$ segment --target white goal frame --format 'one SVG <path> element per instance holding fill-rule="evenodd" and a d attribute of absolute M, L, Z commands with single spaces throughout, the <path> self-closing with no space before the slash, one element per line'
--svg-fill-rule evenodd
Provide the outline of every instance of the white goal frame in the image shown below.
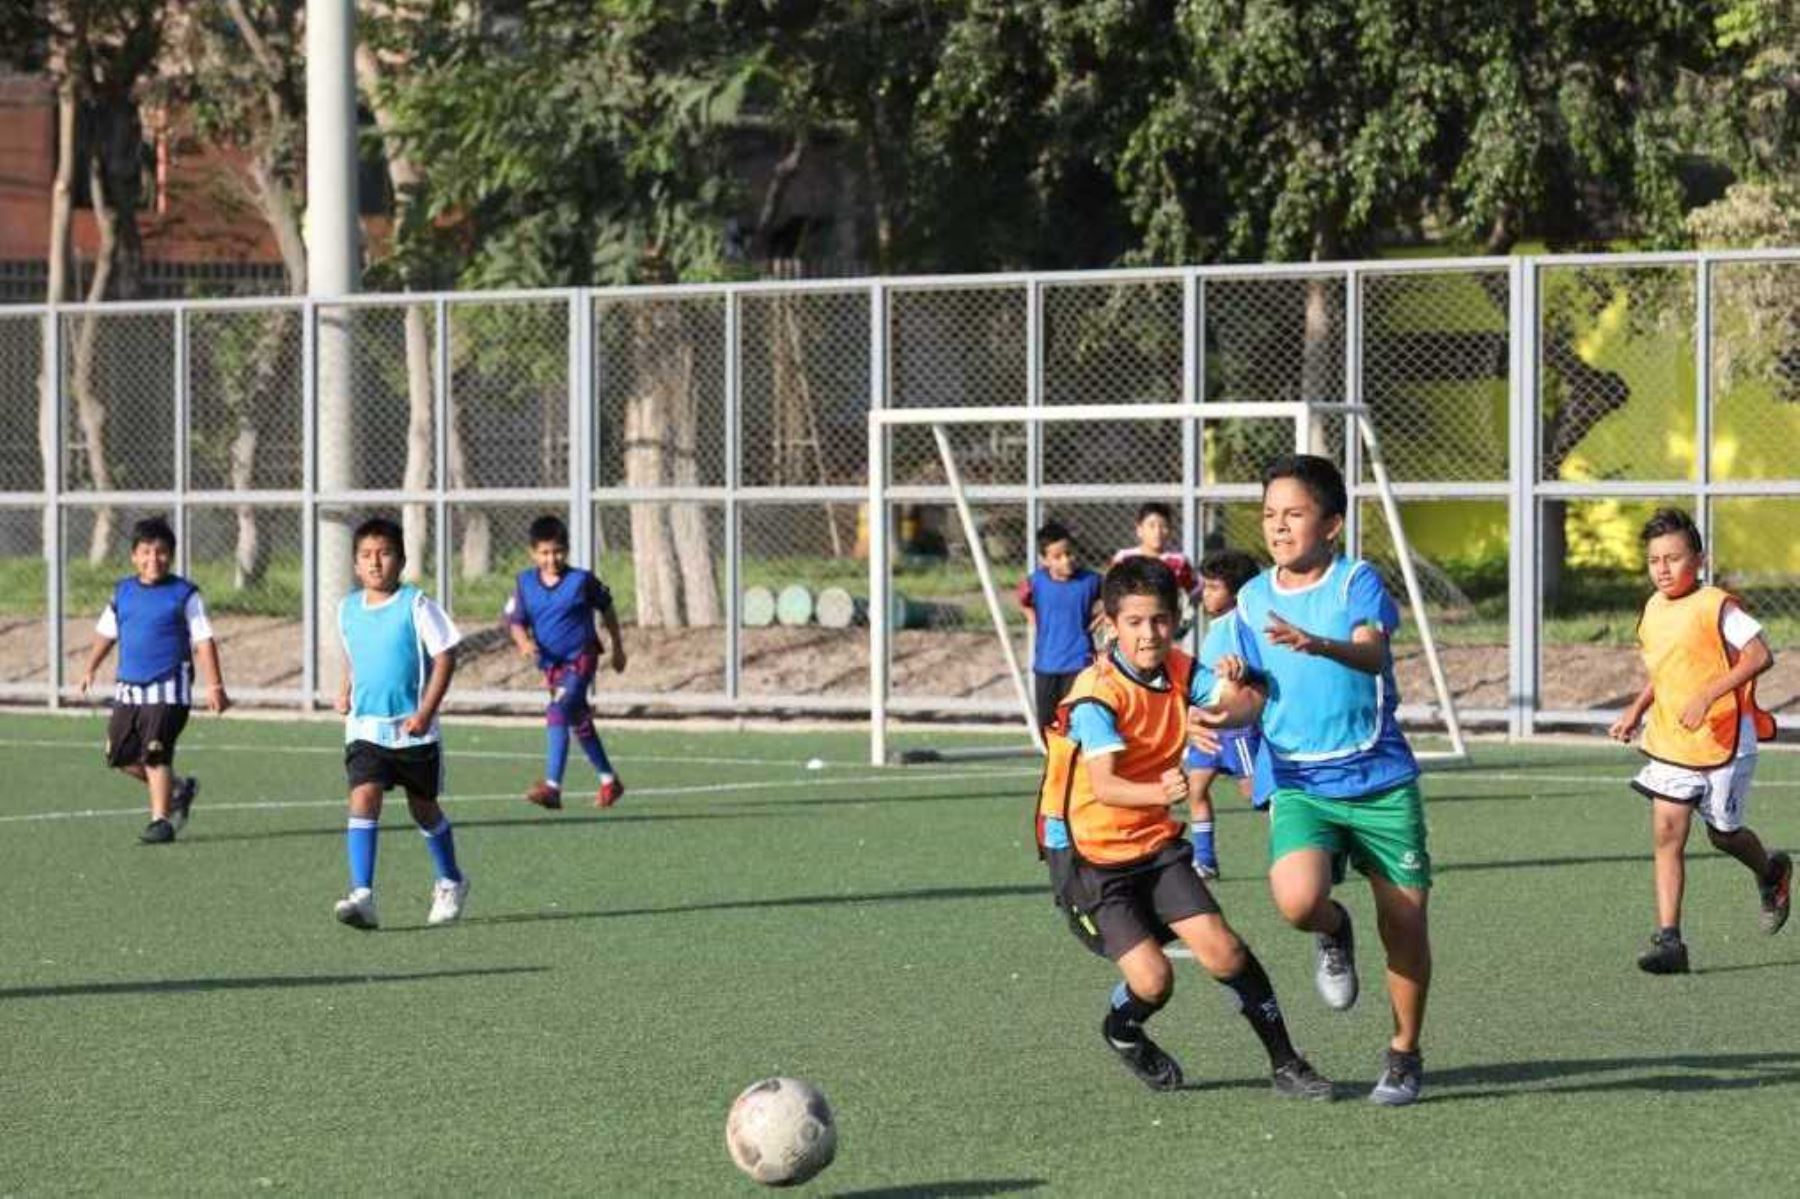
<path fill-rule="evenodd" d="M 1377 434 L 1366 405 L 1346 403 L 1272 402 L 1212 402 L 1013 406 L 874 408 L 868 414 L 869 503 L 870 764 L 888 765 L 887 733 L 890 678 L 890 587 L 888 431 L 897 426 L 931 427 L 966 541 L 1030 739 L 1030 748 L 947 749 L 902 755 L 900 763 L 1040 754 L 1046 749 L 1033 710 L 1033 699 L 1009 632 L 989 562 L 946 429 L 949 425 L 1030 424 L 1170 420 L 1199 421 L 1283 419 L 1293 421 L 1295 452 L 1308 452 L 1319 417 L 1342 414 L 1355 426 L 1393 544 L 1450 746 L 1448 753 L 1418 755 L 1437 760 L 1466 761 L 1467 746 L 1441 660 Z"/>

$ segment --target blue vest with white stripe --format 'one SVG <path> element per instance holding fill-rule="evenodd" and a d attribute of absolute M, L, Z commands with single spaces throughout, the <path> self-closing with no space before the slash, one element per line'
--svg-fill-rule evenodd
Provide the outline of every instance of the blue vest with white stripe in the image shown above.
<path fill-rule="evenodd" d="M 403 718 L 417 710 L 431 668 L 415 618 L 416 606 L 421 595 L 419 588 L 405 584 L 386 602 L 371 608 L 363 603 L 367 592 L 359 590 L 344 598 L 339 605 L 339 627 L 352 666 L 351 718 L 372 717 L 385 720 Z"/>
<path fill-rule="evenodd" d="M 186 609 L 189 598 L 199 589 L 183 577 L 171 574 L 154 585 L 145 585 L 133 576 L 119 580 L 111 602 L 118 628 L 118 682 L 140 686 L 158 683 L 182 675 L 192 657 Z"/>

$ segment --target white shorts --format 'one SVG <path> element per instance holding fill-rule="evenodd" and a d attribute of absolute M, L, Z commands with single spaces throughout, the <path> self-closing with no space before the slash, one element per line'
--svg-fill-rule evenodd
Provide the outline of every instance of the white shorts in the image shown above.
<path fill-rule="evenodd" d="M 1726 834 L 1743 828 L 1757 755 L 1752 753 L 1740 756 L 1723 766 L 1710 769 L 1696 769 L 1654 760 L 1648 761 L 1632 781 L 1632 787 L 1647 796 L 1694 806 L 1702 819 L 1712 829 Z"/>

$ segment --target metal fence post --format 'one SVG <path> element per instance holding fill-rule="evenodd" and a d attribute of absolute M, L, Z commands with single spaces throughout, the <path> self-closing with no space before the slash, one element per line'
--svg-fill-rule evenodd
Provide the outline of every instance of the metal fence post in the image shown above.
<path fill-rule="evenodd" d="M 1181 399 L 1184 404 L 1197 405 L 1204 400 L 1203 284 L 1196 270 L 1189 269 L 1182 277 L 1182 356 Z M 1181 513 L 1184 551 L 1192 562 L 1199 563 L 1204 540 L 1200 527 L 1201 443 L 1201 421 L 1194 419 L 1181 422 L 1182 480 Z M 1197 652 L 1205 621 L 1195 620 L 1190 633 L 1190 650 Z"/>
<path fill-rule="evenodd" d="M 593 381 L 592 294 L 585 290 L 570 292 L 568 303 L 569 336 L 568 420 L 569 453 L 567 458 L 569 522 L 574 559 L 598 575 L 598 565 L 594 555 L 593 516 L 589 495 L 593 484 Z"/>
<path fill-rule="evenodd" d="M 314 300 L 309 296 L 302 301 L 302 422 L 301 432 L 302 454 L 302 709 L 309 711 L 316 709 L 319 671 L 318 592 L 320 584 L 318 564 L 317 341 L 318 308 Z"/>
<path fill-rule="evenodd" d="M 1538 576 L 1539 531 L 1536 498 L 1539 406 L 1537 264 L 1533 258 L 1515 258 L 1509 268 L 1509 327 L 1510 349 L 1508 400 L 1510 449 L 1509 562 L 1509 637 L 1508 732 L 1515 738 L 1532 734 L 1539 698 L 1537 623 L 1539 611 Z"/>
<path fill-rule="evenodd" d="M 1362 403 L 1363 347 L 1362 275 L 1356 267 L 1348 267 L 1345 274 L 1344 397 L 1348 404 Z M 1354 418 L 1345 418 L 1343 426 L 1344 440 L 1344 468 L 1350 499 L 1346 514 L 1344 534 L 1347 553 L 1353 558 L 1360 556 L 1362 549 L 1362 526 L 1358 493 L 1362 477 L 1361 440 L 1356 431 Z"/>
<path fill-rule="evenodd" d="M 41 401 L 48 404 L 47 422 L 48 451 L 44 456 L 44 484 L 46 496 L 43 531 L 44 550 L 47 559 L 46 584 L 48 683 L 47 707 L 54 710 L 60 707 L 64 673 L 63 653 L 65 561 L 63 495 L 66 440 L 62 334 L 62 315 L 54 304 L 45 311 L 44 364 L 48 395 Z"/>
<path fill-rule="evenodd" d="M 1036 530 L 1043 524 L 1044 444 L 1041 425 L 1029 421 L 1026 425 L 1026 499 L 1024 541 L 1025 547 L 1025 570 L 1028 574 L 1035 566 Z M 1026 285 L 1026 405 L 1039 408 L 1044 402 L 1044 373 L 1045 355 L 1044 336 L 1043 283 L 1033 280 Z M 1027 655 L 1035 655 L 1035 623 L 1027 630 Z"/>
<path fill-rule="evenodd" d="M 446 492 L 448 487 L 450 428 L 450 354 L 448 308 L 446 300 L 440 297 L 433 301 L 434 342 L 433 346 L 434 470 L 433 542 L 436 547 L 436 585 L 438 602 L 448 610 L 453 610 L 451 561 L 454 551 Z"/>
<path fill-rule="evenodd" d="M 1703 544 L 1714 547 L 1714 553 L 1703 558 L 1703 581 L 1710 583 L 1716 580 L 1716 545 L 1713 526 L 1712 481 L 1712 427 L 1713 423 L 1711 378 L 1712 263 L 1703 253 L 1696 262 L 1695 352 L 1696 464 L 1695 520 L 1701 531 Z"/>
<path fill-rule="evenodd" d="M 739 490 L 742 484 L 741 457 L 742 446 L 741 397 L 741 297 L 734 289 L 725 294 L 723 399 L 724 417 L 724 480 L 725 486 L 723 542 L 725 573 L 725 696 L 735 704 L 741 689 L 741 548 Z"/>
<path fill-rule="evenodd" d="M 173 526 L 177 532 L 176 573 L 186 576 L 191 574 L 191 529 L 186 497 L 190 484 L 189 437 L 191 404 L 188 385 L 189 333 L 187 306 L 176 307 L 172 315 L 173 404 L 174 418 L 172 437 L 174 501 Z"/>
<path fill-rule="evenodd" d="M 889 642 L 887 625 L 893 608 L 889 599 L 888 560 L 888 524 L 886 506 L 887 429 L 872 418 L 867 426 L 867 444 L 869 489 L 867 527 L 868 532 L 870 664 L 870 764 L 883 765 L 886 760 L 886 713 L 889 678 Z M 870 284 L 869 410 L 887 407 L 889 383 L 888 361 L 889 337 L 886 284 L 877 282 Z"/>

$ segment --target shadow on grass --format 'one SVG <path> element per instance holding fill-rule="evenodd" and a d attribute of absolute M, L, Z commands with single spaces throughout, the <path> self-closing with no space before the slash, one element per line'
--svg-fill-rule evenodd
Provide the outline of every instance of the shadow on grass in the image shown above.
<path fill-rule="evenodd" d="M 836 1192 L 842 1199 L 948 1199 L 952 1197 L 993 1195 L 1035 1190 L 1048 1185 L 1045 1180 L 1033 1178 L 1026 1179 L 1012 1178 L 1008 1179 L 977 1179 L 934 1182 Z"/>
<path fill-rule="evenodd" d="M 877 904 L 976 899 L 1027 895 L 1049 897 L 1048 887 L 1042 883 L 1008 885 L 943 887 L 917 890 L 793 896 L 775 898 L 732 900 L 650 907 L 586 910 L 556 910 L 464 917 L 459 923 L 466 925 L 494 925 L 583 920 L 600 920 L 731 911 L 743 911 L 854 904 Z M 385 930 L 399 933 L 428 931 L 422 927 Z"/>
<path fill-rule="evenodd" d="M 1791 969 L 1800 968 L 1800 960 L 1791 959 L 1785 960 L 1739 964 L 1695 969 L 1690 972 L 1694 975 L 1707 975 L 1767 969 Z"/>
<path fill-rule="evenodd" d="M 1552 1094 L 1595 1094 L 1643 1091 L 1666 1094 L 1742 1090 L 1781 1085 L 1800 1085 L 1800 1052 L 1728 1054 L 1676 1054 L 1606 1059 L 1567 1059 L 1495 1063 L 1426 1071 L 1428 1103 Z M 1577 1076 L 1639 1071 L 1650 1072 L 1634 1077 L 1586 1079 Z M 1484 1088 L 1431 1094 L 1433 1087 L 1466 1087 Z"/>
<path fill-rule="evenodd" d="M 107 995 L 125 995 L 319 987 L 426 981 L 467 977 L 543 973 L 550 968 L 541 966 L 501 967 L 453 969 L 386 974 L 362 974 L 258 976 L 78 983 L 8 988 L 0 988 L 0 1000 Z"/>

